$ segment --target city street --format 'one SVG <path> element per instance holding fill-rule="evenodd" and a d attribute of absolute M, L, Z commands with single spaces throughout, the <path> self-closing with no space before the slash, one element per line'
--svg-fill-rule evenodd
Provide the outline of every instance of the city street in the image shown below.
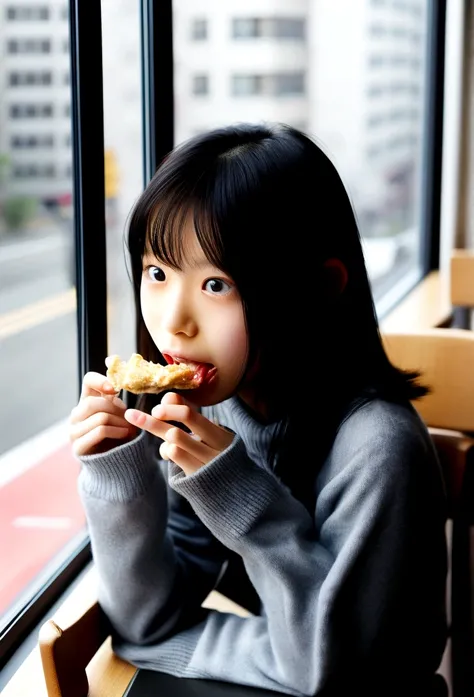
<path fill-rule="evenodd" d="M 78 387 L 75 294 L 67 274 L 68 248 L 66 237 L 56 231 L 45 231 L 40 239 L 29 238 L 13 243 L 5 243 L 0 246 L 0 381 L 4 398 L 0 406 L 0 420 L 1 426 L 0 455 L 67 416 L 77 400 Z"/>
<path fill-rule="evenodd" d="M 58 228 L 42 229 L 36 236 L 25 236 L 16 241 L 0 241 L 0 381 L 3 391 L 10 398 L 2 400 L 0 407 L 0 455 L 68 416 L 73 406 L 77 403 L 79 387 L 77 345 L 76 294 L 72 282 L 73 246 L 68 231 Z M 125 272 L 120 239 L 113 228 L 107 231 L 110 244 L 108 282 L 110 296 L 108 306 L 110 352 L 126 355 L 134 350 L 133 313 L 130 284 Z"/>

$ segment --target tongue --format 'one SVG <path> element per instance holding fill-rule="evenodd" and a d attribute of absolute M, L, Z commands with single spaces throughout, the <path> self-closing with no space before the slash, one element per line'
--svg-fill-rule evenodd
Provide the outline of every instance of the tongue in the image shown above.
<path fill-rule="evenodd" d="M 195 379 L 200 385 L 205 379 L 207 374 L 211 368 L 212 367 L 206 364 L 197 364 L 195 370 Z"/>
<path fill-rule="evenodd" d="M 195 371 L 194 379 L 199 385 L 203 383 L 207 376 L 210 371 L 215 370 L 214 366 L 210 364 L 202 363 L 195 363 L 190 361 L 186 361 L 186 365 L 188 365 L 194 369 Z M 173 364 L 176 362 L 174 358 L 167 354 L 162 354 L 168 364 Z"/>

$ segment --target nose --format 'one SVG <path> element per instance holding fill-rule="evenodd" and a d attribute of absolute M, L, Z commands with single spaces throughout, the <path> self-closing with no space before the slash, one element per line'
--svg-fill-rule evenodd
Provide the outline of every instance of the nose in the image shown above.
<path fill-rule="evenodd" d="M 162 326 L 164 330 L 171 334 L 183 334 L 189 337 L 197 335 L 198 327 L 191 303 L 188 295 L 178 290 L 174 292 L 167 297 L 162 317 Z"/>

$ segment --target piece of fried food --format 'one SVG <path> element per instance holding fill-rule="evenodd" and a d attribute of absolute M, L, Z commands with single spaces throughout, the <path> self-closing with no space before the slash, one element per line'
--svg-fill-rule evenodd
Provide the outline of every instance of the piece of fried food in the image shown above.
<path fill-rule="evenodd" d="M 106 358 L 107 374 L 108 379 L 116 390 L 126 390 L 135 394 L 148 393 L 157 394 L 167 389 L 195 389 L 200 383 L 196 376 L 195 367 L 182 363 L 178 364 L 162 365 L 147 361 L 139 354 L 134 353 L 127 362 L 121 360 L 117 354 Z"/>

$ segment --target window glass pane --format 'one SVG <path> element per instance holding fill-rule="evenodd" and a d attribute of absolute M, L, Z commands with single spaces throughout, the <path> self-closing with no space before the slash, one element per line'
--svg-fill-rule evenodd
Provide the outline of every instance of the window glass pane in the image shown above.
<path fill-rule="evenodd" d="M 352 200 L 359 223 L 369 272 L 377 302 L 398 285 L 419 274 L 421 266 L 421 167 L 424 142 L 423 124 L 425 113 L 426 62 L 425 58 L 428 16 L 427 0 L 383 1 L 361 0 L 269 0 L 256 6 L 254 0 L 174 0 L 175 112 L 177 142 L 216 126 L 243 121 L 279 121 L 302 128 L 323 147 L 340 172 Z M 207 40 L 204 45 L 192 39 L 188 27 L 199 20 L 207 25 Z M 203 89 L 203 77 L 211 89 Z"/>
<path fill-rule="evenodd" d="M 119 354 L 126 360 L 136 349 L 132 285 L 128 275 L 124 243 L 127 220 L 134 202 L 143 189 L 143 164 L 141 86 L 140 3 L 135 0 L 101 0 L 103 43 L 104 99 L 104 128 L 105 140 L 107 259 L 108 310 L 108 354 Z"/>
<path fill-rule="evenodd" d="M 63 75 L 69 74 L 69 55 L 63 52 L 63 43 L 68 41 L 69 26 L 62 17 L 68 2 L 19 2 L 0 0 L 0 204 L 0 380 L 3 395 L 0 410 L 0 628 L 44 581 L 46 569 L 57 564 L 84 527 L 84 517 L 77 493 L 78 464 L 73 458 L 68 438 L 68 417 L 77 400 L 78 383 L 71 160 L 71 122 L 65 111 L 70 102 L 70 88 Z"/>

